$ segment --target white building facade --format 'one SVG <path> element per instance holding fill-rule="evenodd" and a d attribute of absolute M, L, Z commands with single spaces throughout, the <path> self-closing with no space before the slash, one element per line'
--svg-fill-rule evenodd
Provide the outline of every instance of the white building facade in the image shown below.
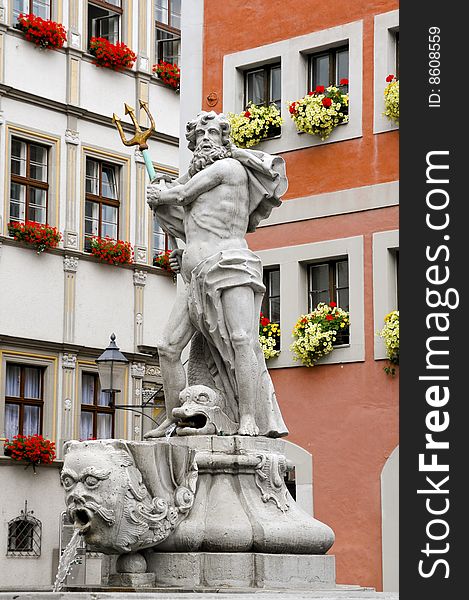
<path fill-rule="evenodd" d="M 56 444 L 58 459 L 53 465 L 39 467 L 36 473 L 8 457 L 0 456 L 0 588 L 51 586 L 59 548 L 59 519 L 64 504 L 58 476 L 64 440 L 106 437 L 139 439 L 153 424 L 133 411 L 109 408 L 107 398 L 100 392 L 95 361 L 108 344 L 111 332 L 129 361 L 124 387 L 116 403 L 136 408 L 161 389 L 155 343 L 169 314 L 177 290 L 172 275 L 153 264 L 153 257 L 168 247 L 146 204 L 145 193 L 148 177 L 142 155 L 133 147 L 124 146 L 112 121 L 113 112 L 121 117 L 127 139 L 135 133 L 128 117 L 124 115 L 124 102 L 133 107 L 142 130 L 148 128 L 148 119 L 138 101 L 147 102 L 157 124 L 148 142 L 150 155 L 160 177 L 173 178 L 178 174 L 179 116 L 179 94 L 154 75 L 152 67 L 161 59 L 177 62 L 180 42 L 180 2 L 137 0 L 0 0 L 0 247 L 0 438 L 39 433 Z M 68 39 L 62 49 L 39 48 L 15 27 L 20 12 L 36 14 L 64 25 Z M 127 44 L 137 56 L 134 67 L 120 71 L 96 67 L 88 45 L 93 36 Z M 40 253 L 28 243 L 15 241 L 9 233 L 9 223 L 20 223 L 34 221 L 57 228 L 63 238 L 57 247 Z M 132 263 L 120 265 L 105 264 L 89 252 L 92 236 L 105 236 L 131 243 L 134 253 Z M 30 520 L 24 539 L 15 538 L 24 511 Z"/>

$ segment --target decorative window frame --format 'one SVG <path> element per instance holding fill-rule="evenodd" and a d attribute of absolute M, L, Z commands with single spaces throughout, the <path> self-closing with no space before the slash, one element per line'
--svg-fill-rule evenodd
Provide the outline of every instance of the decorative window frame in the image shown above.
<path fill-rule="evenodd" d="M 77 364 L 75 399 L 74 422 L 72 427 L 73 439 L 80 440 L 80 423 L 81 409 L 82 387 L 83 373 L 98 373 L 98 369 L 95 361 L 78 359 Z M 116 409 L 114 419 L 114 435 L 115 439 L 124 439 L 128 437 L 127 427 L 128 411 Z M 117 399 L 117 404 L 129 405 L 129 368 L 125 370 L 124 388 Z"/>
<path fill-rule="evenodd" d="M 364 248 L 363 235 L 295 246 L 269 249 L 257 252 L 266 268 L 271 265 L 280 265 L 280 326 L 282 333 L 280 343 L 280 356 L 269 360 L 268 368 L 301 367 L 301 363 L 294 361 L 289 347 L 293 340 L 291 332 L 299 316 L 308 312 L 308 290 L 307 265 L 313 262 L 348 256 L 349 266 L 349 297 L 351 326 L 350 327 L 350 343 L 336 348 L 329 354 L 321 359 L 318 364 L 332 364 L 354 362 L 361 362 L 365 360 L 364 307 Z"/>
<path fill-rule="evenodd" d="M 280 136 L 262 142 L 262 150 L 272 154 L 305 148 L 356 138 L 362 136 L 362 107 L 363 21 L 354 22 L 231 54 L 225 56 L 223 66 L 223 112 L 239 112 L 243 110 L 244 87 L 244 71 L 268 63 L 281 62 L 281 77 L 282 99 L 281 114 L 284 121 Z M 304 97 L 308 90 L 308 56 L 314 52 L 345 43 L 349 44 L 349 95 L 350 99 L 349 122 L 336 128 L 327 140 L 321 142 L 320 137 L 298 132 L 288 110 L 287 102 Z"/>
<path fill-rule="evenodd" d="M 373 295 L 374 317 L 374 332 L 376 333 L 383 328 L 385 315 L 392 311 L 397 309 L 397 275 L 395 254 L 392 252 L 399 249 L 399 230 L 389 230 L 391 231 L 378 232 L 373 234 Z M 384 341 L 379 335 L 374 335 L 374 356 L 375 360 L 386 359 L 387 357 Z"/>
<path fill-rule="evenodd" d="M 10 219 L 10 206 L 11 158 L 11 146 L 12 138 L 16 138 L 48 147 L 48 182 L 49 186 L 48 193 L 47 213 L 46 223 L 54 227 L 59 227 L 60 218 L 60 138 L 38 130 L 24 128 L 19 125 L 8 123 L 6 126 L 5 145 L 4 186 L 4 213 L 5 217 L 3 225 L 3 235 L 8 236 L 8 229 L 7 225 Z"/>
<path fill-rule="evenodd" d="M 119 190 L 119 221 L 118 239 L 126 241 L 130 241 L 131 186 L 130 172 L 131 168 L 131 158 L 125 154 L 107 151 L 96 147 L 88 146 L 83 146 L 81 157 L 80 192 L 80 215 L 79 238 L 79 249 L 84 253 L 84 228 L 85 208 L 86 174 L 86 159 L 89 158 L 99 160 L 115 166 L 118 168 L 117 178 Z"/>
<path fill-rule="evenodd" d="M 132 12 L 132 2 L 127 0 L 122 0 L 122 14 L 120 15 L 119 32 L 119 41 L 124 43 L 131 48 L 132 45 L 132 29 L 133 25 Z M 83 2 L 82 19 L 82 49 L 85 53 L 89 52 L 88 47 L 91 34 L 88 30 L 88 0 Z"/>
<path fill-rule="evenodd" d="M 384 116 L 384 90 L 387 84 L 385 80 L 388 74 L 395 74 L 396 60 L 396 45 L 394 33 L 399 29 L 399 10 L 396 10 L 374 16 L 374 118 L 373 133 L 382 133 L 399 129 L 399 126 L 389 119 Z"/>
<path fill-rule="evenodd" d="M 6 363 L 12 363 L 44 368 L 43 391 L 43 396 L 44 402 L 42 416 L 42 435 L 46 438 L 52 441 L 56 442 L 57 396 L 58 357 L 53 355 L 44 355 L 12 350 L 4 350 L 0 352 L 0 437 L 5 437 L 5 385 Z"/>
<path fill-rule="evenodd" d="M 8 532 L 7 551 L 6 556 L 9 558 L 40 558 L 41 554 L 42 534 L 42 524 L 40 520 L 33 516 L 32 511 L 25 512 L 22 510 L 20 515 L 12 519 L 8 523 Z M 12 531 L 14 524 L 23 524 L 28 523 L 31 529 L 32 548 L 29 550 L 11 549 L 11 541 L 13 537 Z"/>

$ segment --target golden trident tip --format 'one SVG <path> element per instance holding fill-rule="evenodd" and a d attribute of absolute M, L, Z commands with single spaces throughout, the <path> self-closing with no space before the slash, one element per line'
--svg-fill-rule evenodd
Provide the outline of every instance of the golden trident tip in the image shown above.
<path fill-rule="evenodd" d="M 124 106 L 126 115 L 129 114 L 135 129 L 135 135 L 129 140 L 126 139 L 120 119 L 114 112 L 112 120 L 119 132 L 122 141 L 124 145 L 129 146 L 138 145 L 140 150 L 148 149 L 147 141 L 151 134 L 155 128 L 155 123 L 148 107 L 148 103 L 142 100 L 139 100 L 140 109 L 143 109 L 147 115 L 150 121 L 150 126 L 147 130 L 142 131 L 136 117 L 134 108 L 125 103 Z"/>

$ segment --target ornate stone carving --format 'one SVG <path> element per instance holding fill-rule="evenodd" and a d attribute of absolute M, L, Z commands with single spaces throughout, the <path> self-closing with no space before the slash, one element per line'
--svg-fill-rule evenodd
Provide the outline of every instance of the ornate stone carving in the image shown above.
<path fill-rule="evenodd" d="M 176 433 L 178 436 L 201 435 L 231 435 L 237 432 L 238 428 L 238 424 L 230 419 L 223 411 L 220 405 L 222 400 L 219 395 L 210 388 L 203 385 L 196 385 L 185 388 L 180 394 L 181 407 L 173 408 L 172 415 L 177 421 Z"/>
<path fill-rule="evenodd" d="M 137 313 L 135 317 L 136 326 L 137 325 L 142 325 L 143 321 L 143 315 L 141 313 Z"/>
<path fill-rule="evenodd" d="M 78 249 L 78 235 L 76 232 L 72 231 L 65 231 L 64 236 L 64 247 L 67 248 L 74 249 Z"/>
<path fill-rule="evenodd" d="M 66 442 L 65 455 L 61 478 L 64 487 L 68 515 L 87 543 L 95 550 L 110 554 L 121 554 L 156 545 L 165 540 L 188 513 L 192 507 L 197 478 L 197 470 L 194 460 L 194 454 L 185 448 L 173 448 L 162 446 L 153 448 L 136 444 L 131 445 L 119 440 L 106 441 L 98 440 L 83 442 Z M 142 476 L 148 481 L 148 469 L 152 472 L 151 483 L 154 489 L 162 481 L 173 482 L 160 488 L 158 495 L 149 490 Z M 143 466 L 143 473 L 137 468 L 136 459 Z"/>
<path fill-rule="evenodd" d="M 161 376 L 161 368 L 155 365 L 147 365 L 145 374 L 149 376 L 157 376 L 155 377 Z"/>
<path fill-rule="evenodd" d="M 133 276 L 133 281 L 135 286 L 145 286 L 147 279 L 147 274 L 145 271 L 139 270 L 135 270 Z"/>
<path fill-rule="evenodd" d="M 78 257 L 65 255 L 63 261 L 63 267 L 65 272 L 76 272 L 78 267 L 78 261 L 79 261 Z"/>
<path fill-rule="evenodd" d="M 143 404 L 144 403 L 148 402 L 157 391 L 159 391 L 157 387 L 153 387 L 149 388 L 143 388 L 141 392 L 142 400 Z"/>
<path fill-rule="evenodd" d="M 142 152 L 137 146 L 134 151 L 135 162 L 143 164 L 145 163 Z"/>
<path fill-rule="evenodd" d="M 76 32 L 72 31 L 69 32 L 70 45 L 74 48 L 80 49 L 81 45 L 80 40 L 80 34 Z"/>
<path fill-rule="evenodd" d="M 261 454 L 259 457 L 260 461 L 256 469 L 256 485 L 260 491 L 263 502 L 273 501 L 282 512 L 286 512 L 290 507 L 288 500 L 288 493 L 284 482 L 284 478 L 287 471 L 287 462 L 284 456 L 276 454 Z"/>
<path fill-rule="evenodd" d="M 149 61 L 148 57 L 141 55 L 139 55 L 139 70 L 148 72 L 149 68 Z"/>
<path fill-rule="evenodd" d="M 135 378 L 143 378 L 145 374 L 145 364 L 143 363 L 132 363 L 131 368 L 131 376 Z"/>
<path fill-rule="evenodd" d="M 65 141 L 67 144 L 78 145 L 80 144 L 79 132 L 74 130 L 68 129 L 66 129 L 65 134 Z"/>
<path fill-rule="evenodd" d="M 72 407 L 72 401 L 70 398 L 66 398 L 64 401 L 64 410 L 66 411 L 70 411 Z"/>
<path fill-rule="evenodd" d="M 64 353 L 62 357 L 62 368 L 65 369 L 75 369 L 76 367 L 77 356 L 75 354 L 65 353 Z"/>
<path fill-rule="evenodd" d="M 137 244 L 134 248 L 135 258 L 135 263 L 140 264 L 146 264 L 147 262 L 147 248 L 143 246 L 138 246 Z"/>

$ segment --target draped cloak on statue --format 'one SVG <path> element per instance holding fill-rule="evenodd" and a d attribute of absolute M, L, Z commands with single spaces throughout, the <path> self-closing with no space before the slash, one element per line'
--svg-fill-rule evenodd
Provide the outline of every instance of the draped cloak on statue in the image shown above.
<path fill-rule="evenodd" d="M 189 385 L 203 384 L 218 391 L 222 399 L 221 409 L 233 420 L 239 423 L 238 400 L 238 388 L 244 384 L 235 377 L 234 349 L 226 326 L 221 299 L 224 289 L 247 285 L 254 291 L 255 305 L 253 331 L 258 332 L 258 318 L 265 289 L 262 276 L 262 265 L 260 259 L 248 249 L 240 248 L 221 251 L 203 260 L 192 270 L 191 279 L 188 283 L 188 308 L 190 319 L 197 331 L 192 340 L 188 371 Z M 232 156 L 244 166 L 248 177 L 249 199 L 240 198 L 240 202 L 249 201 L 249 220 L 247 232 L 253 232 L 262 219 L 267 219 L 273 209 L 281 205 L 280 198 L 287 189 L 284 160 L 260 151 L 246 150 L 231 146 Z M 275 437 L 286 435 L 288 431 L 282 418 L 260 344 L 256 344 L 256 357 L 259 364 L 257 401 L 255 407 L 255 419 L 260 435 Z M 153 209 L 161 228 L 168 234 L 185 242 L 184 219 L 184 209 L 179 206 L 164 204 Z"/>

